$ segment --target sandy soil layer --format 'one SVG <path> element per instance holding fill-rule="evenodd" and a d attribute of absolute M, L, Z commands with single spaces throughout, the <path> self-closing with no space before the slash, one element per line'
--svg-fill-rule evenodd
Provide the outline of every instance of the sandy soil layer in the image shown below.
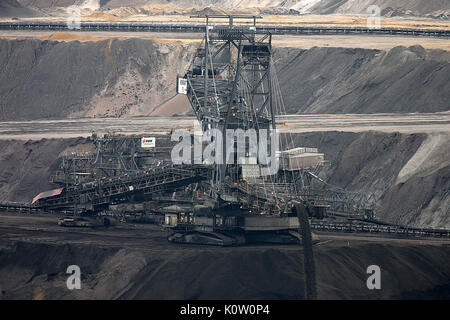
<path fill-rule="evenodd" d="M 159 117 L 111 118 L 91 118 L 56 120 L 16 121 L 0 122 L 0 140 L 14 139 L 19 140 L 39 140 L 45 138 L 89 137 L 93 131 L 100 133 L 113 131 L 123 134 L 152 133 L 168 133 L 175 128 L 193 130 L 196 118 L 183 116 L 175 117 L 157 116 Z M 296 133 L 332 131 L 353 132 L 362 132 L 371 130 L 389 133 L 395 132 L 408 133 L 450 133 L 450 113 L 417 114 L 375 114 L 371 115 L 363 114 L 344 114 L 340 115 L 328 114 L 306 115 L 290 115 L 277 118 L 278 128 L 281 133 Z M 154 112 L 158 113 L 158 107 Z M 174 101 L 170 100 L 167 105 Z"/>
<path fill-rule="evenodd" d="M 354 27 L 363 28 L 367 27 L 368 15 L 307 15 L 299 16 L 281 15 L 277 16 L 271 15 L 265 15 L 256 21 L 258 25 L 282 25 L 295 26 L 318 27 Z M 82 21 L 106 21 L 124 23 L 131 22 L 173 24 L 200 24 L 204 23 L 204 18 L 190 18 L 189 15 L 155 15 L 151 16 L 139 15 L 133 15 L 121 18 L 107 13 L 99 12 L 93 15 L 83 16 L 79 19 Z M 381 17 L 380 22 L 380 28 L 429 29 L 445 30 L 449 28 L 449 22 L 423 18 L 391 18 Z M 62 17 L 36 17 L 34 18 L 22 18 L 21 21 L 43 21 L 64 22 L 68 18 Z M 246 19 L 235 19 L 234 23 L 242 25 L 252 24 L 253 21 Z M 211 19 L 211 24 L 223 24 L 228 22 L 225 19 Z M 3 18 L 0 21 L 17 21 Z"/>
<path fill-rule="evenodd" d="M 450 43 L 448 39 L 419 37 L 385 36 L 380 36 L 376 35 L 368 36 L 351 35 L 347 36 L 343 35 L 323 35 L 287 36 L 275 35 L 273 39 L 273 45 L 276 47 L 295 47 L 308 49 L 314 47 L 332 47 L 357 48 L 388 50 L 396 46 L 403 46 L 407 47 L 415 45 L 420 45 L 427 49 L 440 49 L 450 51 Z M 130 38 L 152 39 L 153 40 L 170 42 L 175 41 L 185 43 L 199 44 L 203 35 L 196 33 L 148 33 L 126 32 L 72 32 L 32 31 L 14 30 L 12 31 L 0 31 L 0 38 L 15 40 L 36 38 L 43 40 L 66 41 L 78 41 L 82 42 L 91 41 L 101 41 L 109 39 L 117 39 L 122 40 Z"/>

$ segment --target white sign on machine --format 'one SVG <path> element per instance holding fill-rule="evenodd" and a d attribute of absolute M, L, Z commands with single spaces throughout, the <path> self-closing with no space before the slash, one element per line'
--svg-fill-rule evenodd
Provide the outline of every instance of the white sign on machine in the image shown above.
<path fill-rule="evenodd" d="M 154 148 L 156 144 L 156 138 L 154 137 L 142 137 L 141 140 L 141 148 Z"/>
<path fill-rule="evenodd" d="M 187 94 L 187 79 L 180 77 L 178 77 L 177 86 L 177 93 L 180 94 Z"/>

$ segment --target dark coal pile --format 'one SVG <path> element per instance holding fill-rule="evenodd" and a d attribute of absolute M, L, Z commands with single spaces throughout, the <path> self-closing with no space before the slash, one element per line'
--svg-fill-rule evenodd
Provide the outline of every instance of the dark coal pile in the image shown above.
<path fill-rule="evenodd" d="M 67 244 L 50 244 L 42 243 L 32 235 L 34 243 L 24 242 L 9 243 L 0 250 L 0 287 L 2 299 L 286 299 L 298 300 L 304 299 L 303 253 L 300 247 L 246 247 L 236 248 L 180 247 L 165 243 L 155 247 L 152 243 L 154 235 L 148 235 L 146 249 L 137 249 L 107 246 L 113 237 L 103 238 L 101 247 L 97 244 L 82 245 L 69 242 L 93 239 L 94 235 L 72 233 L 63 240 L 61 232 L 54 233 L 48 232 L 45 241 L 62 241 Z M 450 282 L 450 252 L 447 248 L 437 245 L 370 243 L 351 239 L 335 240 L 314 248 L 319 299 L 347 299 L 446 298 L 442 288 Z M 368 290 L 366 286 L 367 275 L 366 268 L 372 264 L 380 265 L 382 272 L 382 290 Z M 76 264 L 82 271 L 80 290 L 68 290 L 66 286 L 66 267 Z M 121 244 L 127 247 L 127 241 L 137 233 L 135 229 Z M 6 234 L 2 233 L 2 244 L 6 244 Z"/>

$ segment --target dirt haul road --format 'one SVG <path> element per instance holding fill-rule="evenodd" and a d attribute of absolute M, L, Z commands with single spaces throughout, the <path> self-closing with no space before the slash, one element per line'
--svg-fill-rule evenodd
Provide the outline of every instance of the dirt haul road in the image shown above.
<path fill-rule="evenodd" d="M 52 120 L 20 121 L 14 121 L 0 122 L 0 139 L 37 140 L 44 138 L 57 138 L 88 137 L 94 132 L 100 133 L 105 132 L 114 132 L 123 134 L 160 133 L 168 133 L 173 129 L 193 129 L 195 117 L 137 117 L 135 118 L 95 118 Z M 357 132 L 370 131 L 413 133 L 441 133 L 450 132 L 450 112 L 445 113 L 397 114 L 337 114 L 293 115 L 284 116 L 277 119 L 279 129 L 281 133 L 289 132 L 293 133 L 331 131 Z"/>

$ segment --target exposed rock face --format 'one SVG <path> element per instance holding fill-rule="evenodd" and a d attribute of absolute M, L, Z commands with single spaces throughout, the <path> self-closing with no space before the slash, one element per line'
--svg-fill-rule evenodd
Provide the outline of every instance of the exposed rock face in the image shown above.
<path fill-rule="evenodd" d="M 64 42 L 33 40 L 0 40 L 0 53 L 5 59 L 0 60 L 0 120 L 9 120 L 90 116 L 108 116 L 117 117 L 131 115 L 166 114 L 161 105 L 175 96 L 176 76 L 184 73 L 191 61 L 195 44 L 134 39 L 110 40 L 96 42 Z M 307 50 L 288 48 L 276 48 L 274 58 L 287 113 L 366 113 L 389 112 L 434 112 L 450 110 L 450 53 L 442 50 L 426 50 L 418 46 L 409 48 L 397 47 L 388 52 L 375 50 L 334 48 L 314 48 Z M 191 109 L 186 99 L 178 99 L 167 104 L 167 108 L 180 115 Z"/>
<path fill-rule="evenodd" d="M 51 9 L 62 7 L 67 7 L 74 4 L 80 6 L 84 4 L 83 8 L 106 10 L 111 9 L 123 8 L 134 13 L 145 13 L 150 14 L 153 12 L 162 13 L 180 12 L 180 9 L 186 9 L 195 8 L 206 13 L 207 11 L 219 13 L 221 9 L 229 9 L 239 10 L 257 8 L 263 13 L 300 14 L 331 14 L 335 13 L 342 14 L 367 14 L 367 8 L 372 5 L 378 5 L 385 16 L 399 15 L 410 16 L 424 16 L 438 18 L 448 19 L 450 11 L 450 4 L 445 0 L 286 0 L 208 0 L 174 0 L 170 1 L 164 0 L 90 0 L 86 1 L 78 0 L 64 0 L 60 1 L 40 0 L 17 0 L 21 5 L 42 9 L 47 13 Z"/>
<path fill-rule="evenodd" d="M 58 118 L 86 116 L 114 116 L 148 114 L 156 107 L 175 95 L 176 75 L 186 68 L 191 59 L 192 47 L 187 47 L 177 42 L 159 43 L 149 40 L 132 39 L 128 40 L 112 40 L 81 43 L 77 41 L 73 42 L 63 42 L 32 40 L 6 41 L 0 39 L 0 52 L 5 59 L 0 60 L 0 82 L 1 110 L 0 119 L 5 120 L 17 119 Z"/>

